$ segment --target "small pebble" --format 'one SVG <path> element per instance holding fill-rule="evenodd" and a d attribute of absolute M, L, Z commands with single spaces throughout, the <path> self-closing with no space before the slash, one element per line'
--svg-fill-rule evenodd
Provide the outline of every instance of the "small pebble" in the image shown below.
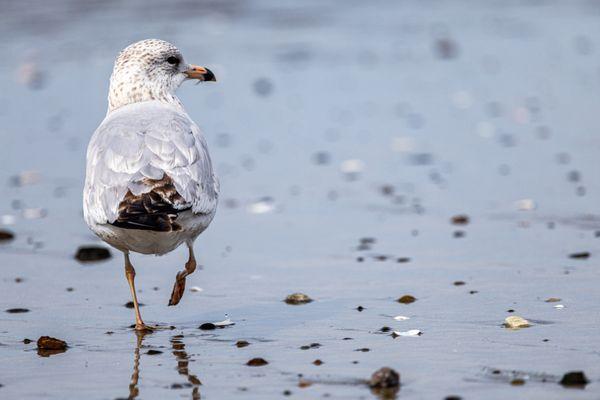
<path fill-rule="evenodd" d="M 14 235 L 12 232 L 5 230 L 0 230 L 0 242 L 4 241 L 8 241 L 13 240 L 15 236 Z"/>
<path fill-rule="evenodd" d="M 505 319 L 505 327 L 508 328 L 514 329 L 525 328 L 529 327 L 532 325 L 527 320 L 519 316 L 510 316 Z"/>
<path fill-rule="evenodd" d="M 400 375 L 394 370 L 388 367 L 383 367 L 372 374 L 372 375 L 369 381 L 369 386 L 372 388 L 383 389 L 398 388 L 400 385 Z"/>
<path fill-rule="evenodd" d="M 585 375 L 583 371 L 572 371 L 564 374 L 564 375 L 559 383 L 564 386 L 569 387 L 583 387 L 589 383 L 588 379 Z"/>
<path fill-rule="evenodd" d="M 249 346 L 251 344 L 247 341 L 244 340 L 240 340 L 236 342 L 236 346 L 239 348 L 241 348 Z"/>
<path fill-rule="evenodd" d="M 301 293 L 294 293 L 289 295 L 288 295 L 284 301 L 288 304 L 293 305 L 298 305 L 305 304 L 309 303 L 313 301 L 308 295 Z"/>
<path fill-rule="evenodd" d="M 199 326 L 199 329 L 204 330 L 214 330 L 216 329 L 216 325 L 214 323 L 206 322 L 208 323 L 204 323 Z"/>
<path fill-rule="evenodd" d="M 109 249 L 103 247 L 91 246 L 83 246 L 78 248 L 75 257 L 78 261 L 83 262 L 88 262 L 104 260 L 110 258 L 111 256 Z"/>
<path fill-rule="evenodd" d="M 323 361 L 319 359 L 317 359 L 312 362 L 315 366 L 319 366 L 323 364 Z"/>
<path fill-rule="evenodd" d="M 526 383 L 524 379 L 520 378 L 514 378 L 516 379 L 511 380 L 510 384 L 514 386 L 521 386 L 525 384 Z"/>
<path fill-rule="evenodd" d="M 163 352 L 159 350 L 151 349 L 147 351 L 146 354 L 151 355 L 155 355 L 162 354 Z"/>
<path fill-rule="evenodd" d="M 456 215 L 451 218 L 451 223 L 455 225 L 467 225 L 470 221 L 469 217 L 466 215 Z"/>
<path fill-rule="evenodd" d="M 410 261 L 410 258 L 406 257 L 400 257 L 396 259 L 396 262 L 399 263 L 406 263 Z"/>
<path fill-rule="evenodd" d="M 409 304 L 414 302 L 417 300 L 414 296 L 410 295 L 403 295 L 396 301 L 403 304 Z"/>
<path fill-rule="evenodd" d="M 267 365 L 268 363 L 265 359 L 261 358 L 253 358 L 246 363 L 246 365 L 255 367 Z"/>
<path fill-rule="evenodd" d="M 23 308 L 13 308 L 5 310 L 8 313 L 25 313 L 29 312 L 29 309 Z"/>
<path fill-rule="evenodd" d="M 364 307 L 359 305 L 356 309 L 357 311 L 361 312 L 365 309 Z"/>
<path fill-rule="evenodd" d="M 556 302 L 560 302 L 561 300 L 561 298 L 551 297 L 545 300 L 545 302 L 549 303 Z"/>
<path fill-rule="evenodd" d="M 126 308 L 133 309 L 135 306 L 133 301 L 130 301 L 124 304 L 124 305 Z M 138 303 L 139 308 L 145 305 L 142 303 Z"/>
<path fill-rule="evenodd" d="M 452 283 L 454 284 L 452 285 L 458 286 L 462 286 L 466 284 L 464 281 L 456 281 Z"/>
<path fill-rule="evenodd" d="M 589 258 L 591 254 L 588 252 L 576 252 L 578 253 L 573 253 L 569 255 L 569 258 L 576 259 L 585 259 Z"/>
<path fill-rule="evenodd" d="M 65 341 L 51 337 L 47 336 L 41 336 L 37 342 L 37 346 L 39 350 L 64 350 L 67 348 L 67 344 Z"/>

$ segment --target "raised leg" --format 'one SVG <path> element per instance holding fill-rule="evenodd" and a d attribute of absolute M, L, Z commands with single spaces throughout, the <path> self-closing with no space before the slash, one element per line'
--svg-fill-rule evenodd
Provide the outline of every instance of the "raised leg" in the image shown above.
<path fill-rule="evenodd" d="M 189 258 L 185 265 L 185 270 L 177 273 L 175 282 L 169 303 L 169 306 L 177 305 L 182 297 L 185 289 L 185 283 L 186 277 L 195 271 L 196 267 L 196 261 L 194 255 L 192 242 L 188 242 L 187 244 L 189 252 Z"/>
<path fill-rule="evenodd" d="M 124 253 L 125 261 L 125 273 L 130 289 L 134 305 L 135 313 L 136 320 L 135 329 L 139 331 L 150 331 L 153 329 L 147 326 L 146 326 L 141 318 L 135 287 L 134 281 L 136 273 L 130 261 L 128 253 Z"/>

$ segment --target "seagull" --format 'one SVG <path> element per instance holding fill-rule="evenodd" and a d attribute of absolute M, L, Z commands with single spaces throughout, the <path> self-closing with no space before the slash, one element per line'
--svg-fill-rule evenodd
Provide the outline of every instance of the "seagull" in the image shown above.
<path fill-rule="evenodd" d="M 87 149 L 86 177 L 83 194 L 84 219 L 91 230 L 104 241 L 124 253 L 125 272 L 134 305 L 137 331 L 150 331 L 154 329 L 144 323 L 141 317 L 134 282 L 136 272 L 130 260 L 130 252 L 159 255 L 169 253 L 185 242 L 190 256 L 183 270 L 178 272 L 169 302 L 170 306 L 178 304 L 184 292 L 186 277 L 195 271 L 196 263 L 193 248 L 194 241 L 210 224 L 216 212 L 219 194 L 219 182 L 214 173 L 206 142 L 201 131 L 188 115 L 175 92 L 185 80 L 216 81 L 214 74 L 208 68 L 186 63 L 178 48 L 164 40 L 148 39 L 128 45 L 117 57 L 110 80 L 107 115 L 92 136 Z"/>

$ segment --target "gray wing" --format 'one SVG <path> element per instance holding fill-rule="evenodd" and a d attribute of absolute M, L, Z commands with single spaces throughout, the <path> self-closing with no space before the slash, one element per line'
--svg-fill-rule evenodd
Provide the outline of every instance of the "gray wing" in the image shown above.
<path fill-rule="evenodd" d="M 102 224 L 108 223 L 130 228 L 161 230 L 171 230 L 163 224 L 173 222 L 178 211 L 190 209 L 197 214 L 210 214 L 216 209 L 219 189 L 218 181 L 214 175 L 205 139 L 196 124 L 185 114 L 156 102 L 149 102 L 126 106 L 109 114 L 94 134 L 88 147 L 86 177 L 84 192 L 84 212 L 87 223 Z"/>

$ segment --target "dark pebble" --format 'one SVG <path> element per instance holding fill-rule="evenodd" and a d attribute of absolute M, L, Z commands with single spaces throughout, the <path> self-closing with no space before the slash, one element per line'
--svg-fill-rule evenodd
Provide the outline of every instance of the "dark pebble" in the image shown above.
<path fill-rule="evenodd" d="M 65 341 L 51 337 L 47 336 L 43 336 L 38 339 L 37 344 L 38 349 L 43 350 L 64 350 L 67 348 L 67 344 Z"/>
<path fill-rule="evenodd" d="M 368 352 L 371 350 L 368 348 L 358 348 L 360 349 L 356 349 L 355 351 L 360 352 Z"/>
<path fill-rule="evenodd" d="M 313 301 L 308 295 L 301 293 L 294 293 L 289 295 L 288 295 L 284 301 L 288 304 L 293 305 L 298 305 L 305 304 L 309 303 Z"/>
<path fill-rule="evenodd" d="M 8 313 L 25 313 L 29 312 L 29 309 L 23 308 L 13 308 L 5 310 Z"/>
<path fill-rule="evenodd" d="M 319 366 L 323 364 L 325 362 L 321 361 L 323 360 L 317 359 L 313 361 L 313 363 L 315 366 Z"/>
<path fill-rule="evenodd" d="M 463 399 L 459 396 L 453 395 L 449 395 L 451 396 L 446 396 L 444 400 L 461 400 Z"/>
<path fill-rule="evenodd" d="M 564 375 L 559 383 L 564 386 L 569 387 L 583 387 L 590 382 L 585 375 L 583 371 L 572 371 L 564 374 Z"/>
<path fill-rule="evenodd" d="M 455 225 L 467 225 L 470 221 L 469 217 L 466 215 L 456 215 L 451 218 L 451 223 Z"/>
<path fill-rule="evenodd" d="M 364 307 L 359 305 L 356 309 L 357 311 L 361 312 L 365 309 Z"/>
<path fill-rule="evenodd" d="M 260 358 L 254 358 L 250 360 L 246 363 L 246 365 L 255 367 L 267 365 L 268 363 L 265 359 L 258 357 Z"/>
<path fill-rule="evenodd" d="M 464 281 L 456 281 L 452 283 L 454 284 L 452 285 L 458 286 L 462 286 L 466 284 Z"/>
<path fill-rule="evenodd" d="M 204 323 L 199 326 L 199 329 L 204 330 L 212 330 L 216 329 L 216 325 L 212 323 L 208 322 L 209 323 Z"/>
<path fill-rule="evenodd" d="M 134 308 L 134 302 L 132 301 L 130 301 L 126 303 L 123 305 L 127 308 L 132 309 Z M 141 307 L 145 305 L 142 303 L 138 303 L 139 307 Z"/>
<path fill-rule="evenodd" d="M 464 231 L 458 230 L 453 232 L 453 237 L 456 238 L 462 238 L 466 236 L 466 232 Z"/>
<path fill-rule="evenodd" d="M 364 257 L 357 257 L 357 262 L 363 262 L 364 261 Z"/>
<path fill-rule="evenodd" d="M 162 354 L 163 352 L 159 350 L 151 349 L 147 351 L 146 354 L 151 355 L 155 355 Z"/>
<path fill-rule="evenodd" d="M 520 378 L 514 378 L 516 379 L 511 380 L 510 384 L 514 386 L 521 386 L 525 384 L 526 383 L 524 379 Z"/>
<path fill-rule="evenodd" d="M 569 255 L 569 258 L 576 259 L 586 259 L 590 257 L 591 256 L 590 252 L 576 252 L 578 253 L 573 253 Z"/>
<path fill-rule="evenodd" d="M 236 346 L 239 348 L 241 348 L 249 346 L 251 344 L 247 341 L 244 340 L 240 340 L 236 342 Z"/>
<path fill-rule="evenodd" d="M 9 241 L 14 239 L 14 235 L 12 232 L 5 230 L 0 230 L 0 242 L 3 241 Z"/>
<path fill-rule="evenodd" d="M 381 332 L 388 332 L 392 329 L 390 327 L 386 326 L 385 326 L 381 328 L 380 331 Z"/>
<path fill-rule="evenodd" d="M 400 375 L 396 371 L 392 369 L 387 367 L 383 367 L 372 374 L 372 375 L 369 381 L 369 385 L 371 388 L 384 389 L 398 388 L 400 385 Z"/>
<path fill-rule="evenodd" d="M 406 263 L 410 261 L 410 258 L 406 257 L 401 257 L 397 258 L 396 262 L 401 263 Z"/>
<path fill-rule="evenodd" d="M 107 248 L 94 246 L 83 246 L 78 248 L 75 258 L 81 262 L 87 262 L 98 261 L 107 259 L 111 257 L 110 251 Z"/>
<path fill-rule="evenodd" d="M 284 396 L 289 396 L 293 393 L 289 390 L 285 390 L 283 393 Z"/>
<path fill-rule="evenodd" d="M 403 304 L 409 304 L 414 302 L 417 300 L 414 296 L 410 295 L 403 295 L 396 301 Z"/>
<path fill-rule="evenodd" d="M 23 343 L 25 344 L 29 344 L 33 342 L 33 340 L 26 338 L 24 340 L 23 338 Z"/>

